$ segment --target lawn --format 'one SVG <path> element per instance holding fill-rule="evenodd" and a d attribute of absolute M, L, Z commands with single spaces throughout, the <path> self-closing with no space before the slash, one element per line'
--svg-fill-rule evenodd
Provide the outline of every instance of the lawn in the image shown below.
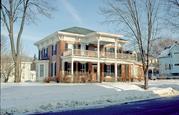
<path fill-rule="evenodd" d="M 69 84 L 61 83 L 57 84 L 57 83 L 16 83 L 1 83 L 1 110 L 2 114 L 6 113 L 23 114 L 27 114 L 36 112 L 59 111 L 65 110 L 82 108 L 97 107 L 107 106 L 109 105 L 127 102 L 161 97 L 168 96 L 172 96 L 179 95 L 179 80 L 157 80 L 153 81 L 149 81 L 149 90 L 144 90 L 140 87 L 144 82 L 125 82 L 127 83 L 120 82 L 112 83 L 108 82 L 100 83 L 90 83 L 82 84 L 78 83 L 74 84 L 70 83 Z"/>

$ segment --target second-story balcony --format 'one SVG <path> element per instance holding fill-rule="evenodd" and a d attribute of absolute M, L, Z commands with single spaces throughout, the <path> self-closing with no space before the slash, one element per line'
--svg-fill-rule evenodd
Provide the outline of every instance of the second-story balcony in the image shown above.
<path fill-rule="evenodd" d="M 89 50 L 73 49 L 73 50 L 71 49 L 69 50 L 67 50 L 63 52 L 63 56 L 65 57 L 68 56 L 72 56 L 87 57 L 98 58 L 98 54 L 98 52 L 96 51 Z M 104 58 L 119 59 L 132 60 L 136 60 L 137 57 L 136 54 L 132 54 L 118 53 L 117 53 L 115 58 L 115 53 L 113 52 L 108 52 L 100 51 L 99 55 L 101 56 L 99 56 L 100 58 Z"/>

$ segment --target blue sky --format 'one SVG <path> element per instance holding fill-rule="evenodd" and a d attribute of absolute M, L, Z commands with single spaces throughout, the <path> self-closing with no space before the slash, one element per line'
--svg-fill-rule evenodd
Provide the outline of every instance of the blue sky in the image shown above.
<path fill-rule="evenodd" d="M 57 11 L 52 12 L 52 18 L 49 18 L 51 19 L 44 17 L 38 19 L 40 20 L 37 20 L 36 24 L 31 24 L 25 25 L 22 37 L 23 47 L 23 52 L 27 55 L 32 56 L 38 52 L 37 48 L 34 45 L 35 42 L 52 33 L 58 30 L 59 30 L 74 26 L 78 26 L 87 28 L 99 31 L 111 32 L 107 25 L 105 26 L 101 24 L 104 19 L 102 15 L 99 14 L 99 7 L 103 4 L 103 0 L 56 0 L 56 6 L 58 6 Z M 6 35 L 7 37 L 7 33 L 3 27 L 2 29 L 2 34 Z"/>
<path fill-rule="evenodd" d="M 37 48 L 34 45 L 35 42 L 54 32 L 58 30 L 64 29 L 69 27 L 78 26 L 87 28 L 98 31 L 109 32 L 116 33 L 115 30 L 116 27 L 110 25 L 106 25 L 102 23 L 104 19 L 103 15 L 100 14 L 99 9 L 104 4 L 104 0 L 57 0 L 55 4 L 58 6 L 57 11 L 53 12 L 52 13 L 52 18 L 49 19 L 45 17 L 42 17 L 37 20 L 36 24 L 31 24 L 25 25 L 23 34 L 22 38 L 23 46 L 23 52 L 27 55 L 32 56 L 38 52 Z M 7 35 L 7 33 L 3 28 L 2 33 L 2 34 Z"/>

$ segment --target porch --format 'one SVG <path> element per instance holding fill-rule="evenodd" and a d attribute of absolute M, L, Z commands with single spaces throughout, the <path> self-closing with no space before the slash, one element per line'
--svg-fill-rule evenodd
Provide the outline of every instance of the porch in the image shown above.
<path fill-rule="evenodd" d="M 62 80 L 62 82 L 67 82 L 82 83 L 91 82 L 89 83 L 100 82 L 110 82 L 127 81 L 142 80 L 141 68 L 139 67 L 135 67 L 134 65 L 128 64 L 117 64 L 117 66 L 115 69 L 115 63 L 100 63 L 99 65 L 100 70 L 98 72 L 98 64 L 93 62 L 84 62 L 74 61 L 73 64 L 68 62 L 65 62 L 64 65 L 64 71 L 61 72 Z"/>
<path fill-rule="evenodd" d="M 63 52 L 63 57 L 74 57 L 72 56 L 81 57 L 85 57 L 94 58 L 98 58 L 98 53 L 97 51 L 89 50 L 74 49 L 70 49 Z M 99 58 L 104 58 L 119 59 L 131 60 L 135 60 L 137 59 L 137 55 L 135 54 L 130 54 L 120 53 L 116 53 L 116 57 L 115 54 L 115 52 L 100 51 L 99 54 Z"/>

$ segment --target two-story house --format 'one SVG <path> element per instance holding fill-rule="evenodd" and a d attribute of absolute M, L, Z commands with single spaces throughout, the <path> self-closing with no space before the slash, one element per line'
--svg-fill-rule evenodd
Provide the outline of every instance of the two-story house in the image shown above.
<path fill-rule="evenodd" d="M 73 28 L 62 29 L 64 30 L 57 31 L 53 33 L 41 40 L 36 42 L 35 44 L 38 48 L 39 52 L 39 57 L 36 62 L 37 74 L 37 80 L 41 81 L 48 78 L 50 80 L 56 80 L 60 82 L 93 82 L 114 81 L 131 81 L 135 79 L 139 79 L 139 80 L 143 79 L 142 65 L 137 61 L 137 57 L 136 53 L 125 53 L 123 50 L 123 45 L 129 41 L 122 39 L 123 36 L 119 34 L 113 34 L 109 33 L 99 32 L 79 27 L 71 27 Z"/>
<path fill-rule="evenodd" d="M 164 49 L 158 57 L 159 59 L 159 69 L 160 75 L 164 77 L 177 76 L 179 77 L 179 44 L 177 43 L 176 43 L 171 46 Z"/>

